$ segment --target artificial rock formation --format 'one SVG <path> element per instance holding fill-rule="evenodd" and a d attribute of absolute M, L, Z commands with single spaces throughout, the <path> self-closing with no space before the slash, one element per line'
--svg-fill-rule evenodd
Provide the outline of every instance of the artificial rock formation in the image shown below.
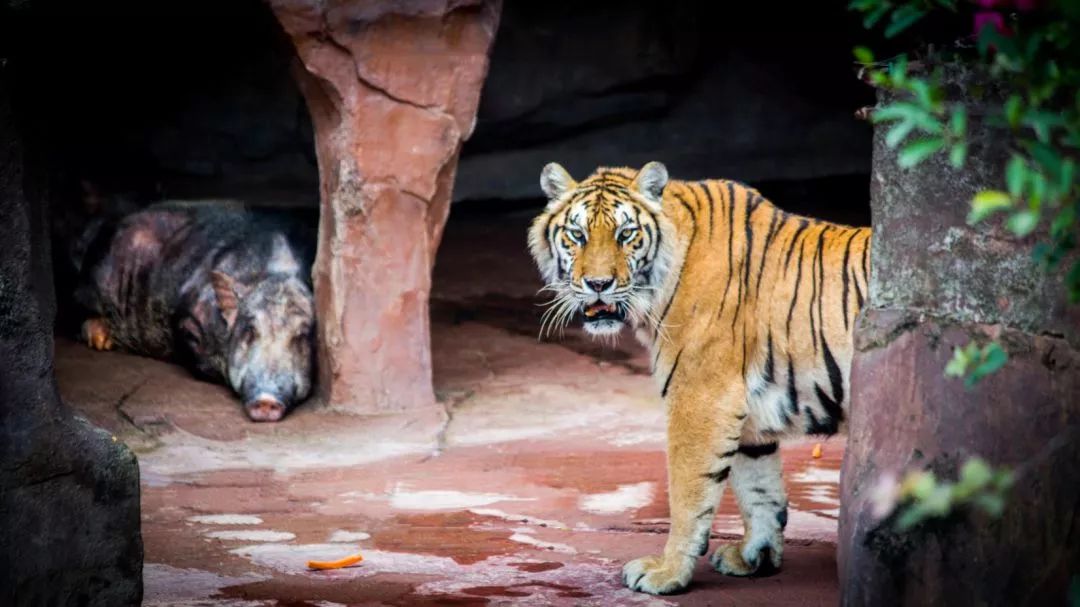
<path fill-rule="evenodd" d="M 357 413 L 381 413 L 434 406 L 430 350 L 428 301 L 434 257 L 446 219 L 459 149 L 472 130 L 501 6 L 500 0 L 423 0 L 409 3 L 294 0 L 271 0 L 271 8 L 293 42 L 303 66 L 296 73 L 312 117 L 319 165 L 322 209 L 319 248 L 314 273 L 320 329 L 320 386 L 329 405 Z"/>
<path fill-rule="evenodd" d="M 675 176 L 687 179 L 727 177 L 754 184 L 767 180 L 793 180 L 867 173 L 870 130 L 851 116 L 856 109 L 872 101 L 872 95 L 851 76 L 850 50 L 866 33 L 841 3 L 785 3 L 781 11 L 773 4 L 694 0 L 679 2 L 628 2 L 616 0 L 549 0 L 505 4 L 473 138 L 464 147 L 454 188 L 454 201 L 542 197 L 536 182 L 540 166 L 557 159 L 575 176 L 584 176 L 600 165 L 640 166 L 661 159 Z"/>
<path fill-rule="evenodd" d="M 134 456 L 124 444 L 77 416 L 60 402 L 52 372 L 53 356 L 52 324 L 55 307 L 50 268 L 45 193 L 40 163 L 32 167 L 20 132 L 30 121 L 14 116 L 10 71 L 18 66 L 18 58 L 6 66 L 0 61 L 0 224 L 5 242 L 0 248 L 0 522 L 0 605 L 80 605 L 109 607 L 141 604 L 143 546 L 140 533 L 139 470 Z"/>
<path fill-rule="evenodd" d="M 1044 273 L 1031 258 L 1034 239 L 1016 239 L 994 220 L 973 227 L 966 224 L 967 203 L 977 190 L 1002 184 L 1006 140 L 1001 133 L 977 123 L 972 133 L 972 153 L 963 172 L 954 171 L 944 158 L 933 159 L 912 170 L 899 169 L 879 127 L 875 135 L 871 199 L 875 230 L 868 300 L 856 330 L 849 440 L 842 474 L 839 561 L 844 605 L 852 606 L 1017 605 L 1065 604 L 1065 592 L 1080 560 L 1080 482 L 1080 306 L 1067 304 L 1061 274 Z M 918 468 L 933 469 L 941 478 L 954 479 L 960 466 L 970 456 L 981 456 L 996 466 L 1013 467 L 1017 478 L 1002 518 L 962 511 L 902 534 L 873 516 L 873 489 L 882 475 Z M 971 389 L 942 373 L 954 350 L 975 338 L 981 343 L 997 338 L 1011 358 L 1006 366 Z"/>

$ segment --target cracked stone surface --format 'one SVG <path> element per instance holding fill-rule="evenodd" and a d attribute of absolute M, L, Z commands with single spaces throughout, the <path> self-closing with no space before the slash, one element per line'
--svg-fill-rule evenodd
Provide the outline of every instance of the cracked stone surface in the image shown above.
<path fill-rule="evenodd" d="M 320 336 L 319 363 L 321 397 L 334 408 L 354 413 L 388 413 L 413 409 L 439 410 L 432 389 L 429 312 L 431 269 L 449 209 L 452 182 L 462 141 L 471 134 L 501 6 L 500 0 L 422 0 L 418 2 L 321 2 L 313 0 L 272 0 L 269 5 L 296 49 L 301 65 L 293 70 L 311 115 L 319 164 L 321 198 L 320 251 L 313 270 Z"/>
<path fill-rule="evenodd" d="M 618 573 L 623 561 L 660 550 L 668 524 L 662 408 L 647 370 L 648 359 L 630 338 L 604 348 L 572 330 L 560 341 L 538 342 L 537 279 L 523 244 L 527 213 L 451 221 L 437 267 L 432 315 L 435 388 L 449 416 L 356 416 L 308 403 L 277 425 L 250 424 L 225 388 L 193 380 L 184 370 L 165 363 L 57 342 L 57 371 L 65 399 L 138 449 L 142 473 L 146 606 L 387 605 L 835 605 L 838 600 L 834 553 L 842 439 L 826 441 L 822 459 L 811 458 L 811 443 L 794 443 L 783 448 L 791 505 L 784 570 L 771 578 L 739 579 L 717 575 L 702 559 L 688 594 L 659 598 L 631 593 L 620 587 Z M 729 491 L 715 522 L 712 545 L 741 536 L 741 522 Z M 338 571 L 308 572 L 307 559 L 333 559 L 359 550 L 366 558 L 360 565 Z"/>

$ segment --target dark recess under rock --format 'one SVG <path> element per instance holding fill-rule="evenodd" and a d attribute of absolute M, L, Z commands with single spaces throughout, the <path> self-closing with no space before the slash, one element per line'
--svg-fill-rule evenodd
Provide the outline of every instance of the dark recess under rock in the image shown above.
<path fill-rule="evenodd" d="M 819 200 L 812 212 L 866 208 L 866 176 L 869 172 L 870 127 L 854 118 L 854 110 L 873 101 L 871 91 L 856 79 L 850 50 L 862 36 L 858 21 L 839 4 L 797 3 L 783 8 L 693 0 L 666 3 L 558 0 L 549 2 L 507 2 L 502 15 L 474 133 L 462 151 L 453 200 L 537 199 L 539 169 L 555 159 L 579 176 L 602 164 L 638 165 L 661 159 L 678 178 L 727 177 L 754 184 L 805 181 L 813 192 L 817 179 L 853 178 L 846 200 Z M 265 5 L 255 0 L 221 3 L 197 0 L 180 5 L 118 0 L 88 5 L 62 0 L 51 0 L 28 21 L 21 35 L 28 44 L 47 37 L 51 43 L 34 47 L 23 84 L 54 117 L 48 128 L 56 135 L 56 156 L 70 179 L 90 178 L 111 189 L 137 190 L 145 196 L 244 195 L 248 197 L 292 192 L 289 204 L 315 205 L 319 193 L 310 119 L 288 70 L 296 55 Z"/>

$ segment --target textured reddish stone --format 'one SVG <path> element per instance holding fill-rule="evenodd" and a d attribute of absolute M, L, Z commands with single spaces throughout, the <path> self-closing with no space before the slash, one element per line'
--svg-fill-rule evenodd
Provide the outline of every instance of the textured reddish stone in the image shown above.
<path fill-rule="evenodd" d="M 322 207 L 319 249 L 314 274 L 320 329 L 320 389 L 331 406 L 365 414 L 433 406 L 428 301 L 434 257 L 448 212 L 451 188 L 461 142 L 471 134 L 501 5 L 499 0 L 418 0 L 407 2 L 360 2 L 300 0 L 272 0 L 271 7 L 295 46 L 303 66 L 295 71 L 313 118 L 320 172 Z"/>
<path fill-rule="evenodd" d="M 974 227 L 966 224 L 968 202 L 978 189 L 1001 187 L 1007 138 L 976 119 L 969 130 L 972 152 L 963 171 L 952 170 L 945 158 L 935 157 L 913 169 L 900 169 L 880 127 L 875 133 L 871 201 L 875 228 L 867 305 L 856 328 L 848 449 L 843 466 L 838 557 L 844 606 L 1064 604 L 1070 575 L 1076 572 L 1080 557 L 1076 533 L 1080 523 L 1080 306 L 1066 304 L 1060 273 L 1047 273 L 1031 259 L 1033 241 L 1014 238 L 995 219 Z M 1017 471 L 1017 482 L 1001 519 L 963 511 L 899 535 L 876 519 L 868 499 L 882 474 L 926 467 L 951 480 L 967 457 L 976 456 Z M 1011 358 L 1006 366 L 971 389 L 943 372 L 954 348 L 974 339 L 981 343 L 997 338 Z M 976 90 L 962 73 L 956 90 Z"/>
<path fill-rule="evenodd" d="M 845 605 L 1011 605 L 1064 604 L 1065 591 L 1080 559 L 1075 533 L 1080 527 L 1080 365 L 1080 354 L 1060 338 L 1033 335 L 996 326 L 958 325 L 894 311 L 871 311 L 861 319 L 859 353 L 853 364 L 852 385 L 858 387 L 858 406 L 853 407 L 841 489 L 840 563 Z M 944 478 L 953 478 L 968 456 L 982 456 L 994 465 L 1013 467 L 1017 480 L 1002 518 L 964 514 L 899 535 L 873 517 L 870 495 L 881 474 L 928 467 Z M 968 390 L 960 380 L 944 378 L 942 371 L 956 346 L 966 345 L 972 336 L 997 336 L 1011 356 L 1007 367 Z"/>

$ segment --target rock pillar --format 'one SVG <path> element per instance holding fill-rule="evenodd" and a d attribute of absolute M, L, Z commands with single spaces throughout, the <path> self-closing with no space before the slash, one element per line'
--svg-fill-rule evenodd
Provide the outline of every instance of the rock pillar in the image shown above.
<path fill-rule="evenodd" d="M 871 197 L 874 231 L 868 302 L 857 326 L 848 445 L 842 472 L 839 562 L 844 606 L 1016 605 L 1063 604 L 1070 577 L 1080 569 L 1080 306 L 1068 305 L 1060 274 L 1044 273 L 1031 258 L 1034 239 L 1016 239 L 1001 226 L 1000 218 L 972 227 L 964 222 L 972 195 L 982 188 L 1002 188 L 1007 137 L 976 122 L 968 167 L 954 171 L 944 158 L 934 158 L 911 170 L 900 169 L 879 128 L 874 137 Z M 1012 466 L 1018 476 L 1001 519 L 965 513 L 900 534 L 878 524 L 871 513 L 870 494 L 880 474 L 923 466 L 954 480 L 959 465 L 975 454 L 998 466 Z M 942 373 L 955 348 L 972 340 L 998 339 L 1011 358 L 1007 366 L 970 389 Z"/>
<path fill-rule="evenodd" d="M 320 385 L 323 397 L 331 407 L 357 413 L 382 413 L 433 407 L 428 304 L 434 258 L 448 212 L 460 144 L 471 134 L 501 6 L 500 0 L 422 0 L 418 2 L 369 1 L 270 0 L 270 7 L 295 45 L 301 65 L 295 70 L 313 120 L 321 184 L 321 217 L 318 256 L 313 270 L 320 328 Z"/>

